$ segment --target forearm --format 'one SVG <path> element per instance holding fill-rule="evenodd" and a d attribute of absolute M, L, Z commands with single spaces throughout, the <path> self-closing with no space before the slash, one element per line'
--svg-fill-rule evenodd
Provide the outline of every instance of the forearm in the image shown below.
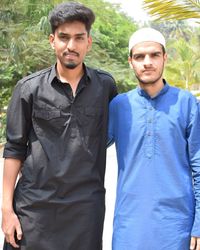
<path fill-rule="evenodd" d="M 13 209 L 13 198 L 14 190 L 16 182 L 17 177 L 21 167 L 21 161 L 17 159 L 6 158 L 4 162 L 3 179 L 3 187 L 2 206 L 2 211 L 12 211 Z"/>

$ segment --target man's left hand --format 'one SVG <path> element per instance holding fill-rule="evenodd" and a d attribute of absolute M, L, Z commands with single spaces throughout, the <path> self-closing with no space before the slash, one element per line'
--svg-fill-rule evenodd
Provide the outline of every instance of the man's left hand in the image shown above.
<path fill-rule="evenodd" d="M 200 250 L 200 237 L 191 237 L 190 246 L 190 250 Z"/>

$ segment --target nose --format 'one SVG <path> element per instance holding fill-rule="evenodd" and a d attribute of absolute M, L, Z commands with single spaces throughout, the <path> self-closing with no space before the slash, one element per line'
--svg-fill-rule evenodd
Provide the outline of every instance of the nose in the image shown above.
<path fill-rule="evenodd" d="M 147 65 L 152 65 L 152 63 L 151 59 L 149 55 L 145 55 L 144 61 L 144 65 L 149 66 Z"/>
<path fill-rule="evenodd" d="M 72 38 L 68 40 L 67 46 L 68 50 L 73 51 L 75 47 L 75 45 L 74 38 L 73 40 Z"/>

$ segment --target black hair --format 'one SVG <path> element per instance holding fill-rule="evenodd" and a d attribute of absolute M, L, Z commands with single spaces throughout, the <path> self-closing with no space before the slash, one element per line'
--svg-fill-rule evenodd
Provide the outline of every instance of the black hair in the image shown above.
<path fill-rule="evenodd" d="M 55 33 L 56 29 L 61 25 L 68 22 L 78 21 L 84 24 L 89 35 L 91 27 L 95 20 L 95 15 L 91 9 L 77 2 L 68 2 L 66 3 L 62 3 L 58 5 L 50 12 L 49 17 L 49 21 L 51 25 L 52 33 Z"/>
<path fill-rule="evenodd" d="M 160 44 L 162 48 L 163 56 L 166 52 L 165 47 L 161 44 Z M 129 55 L 131 59 L 132 57 L 132 49 L 131 48 Z"/>

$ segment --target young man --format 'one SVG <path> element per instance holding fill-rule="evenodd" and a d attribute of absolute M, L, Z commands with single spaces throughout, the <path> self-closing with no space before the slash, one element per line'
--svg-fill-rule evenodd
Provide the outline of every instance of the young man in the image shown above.
<path fill-rule="evenodd" d="M 113 244 L 113 250 L 179 250 L 200 249 L 200 135 L 200 124 L 199 105 L 196 99 L 189 92 L 170 86 L 163 78 L 163 72 L 167 57 L 165 50 L 165 39 L 161 33 L 151 28 L 144 28 L 135 32 L 129 40 L 129 63 L 137 78 L 139 85 L 136 89 L 120 95 L 113 99 L 110 105 L 109 128 L 109 140 L 115 142 L 116 146 L 118 162 L 118 182 L 114 221 Z"/>
<path fill-rule="evenodd" d="M 113 78 L 107 73 L 89 68 L 84 65 L 83 61 L 92 44 L 92 39 L 90 35 L 90 28 L 95 19 L 92 10 L 78 3 L 69 2 L 58 5 L 50 14 L 50 20 L 52 31 L 50 38 L 50 43 L 55 52 L 57 60 L 54 66 L 31 75 L 19 81 L 14 92 L 8 109 L 7 136 L 7 141 L 4 152 L 5 162 L 3 179 L 2 226 L 6 239 L 4 249 L 9 250 L 17 248 L 21 250 L 102 250 L 102 236 L 105 207 L 105 197 L 104 180 L 107 130 L 108 103 L 116 94 L 116 88 Z M 21 175 L 14 192 L 15 182 L 20 171 Z"/>

